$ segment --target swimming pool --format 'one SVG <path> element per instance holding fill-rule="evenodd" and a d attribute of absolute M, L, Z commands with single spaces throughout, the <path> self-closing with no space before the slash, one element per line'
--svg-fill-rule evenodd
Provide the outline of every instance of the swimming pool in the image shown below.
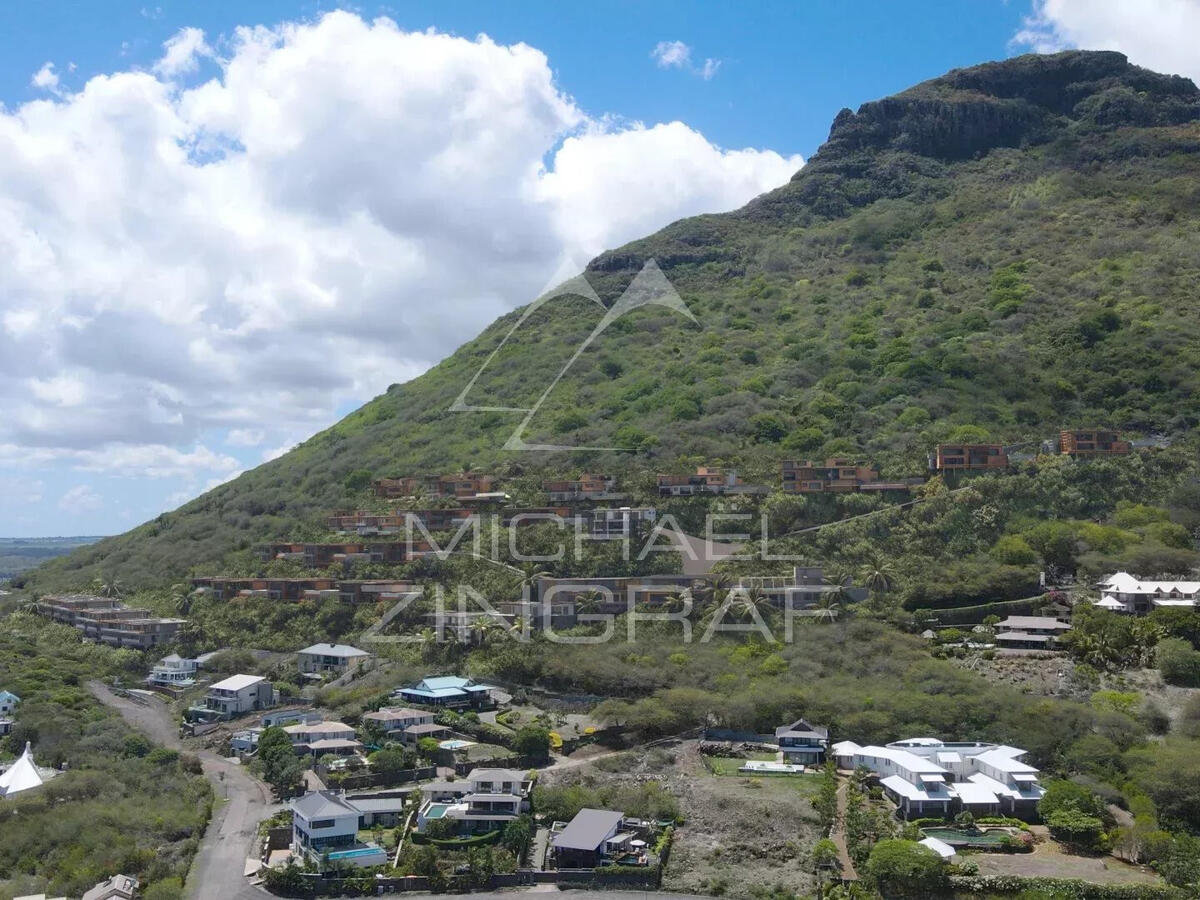
<path fill-rule="evenodd" d="M 330 860 L 342 860 L 381 854 L 383 852 L 381 848 L 376 846 L 365 846 L 346 850 L 334 851 L 329 852 L 328 856 Z"/>
<path fill-rule="evenodd" d="M 474 742 L 458 739 L 448 739 L 440 742 L 438 746 L 442 749 L 449 750 L 457 750 L 472 746 Z"/>
<path fill-rule="evenodd" d="M 446 803 L 432 803 L 429 807 L 425 815 L 425 819 L 438 819 L 444 816 L 450 804 Z"/>

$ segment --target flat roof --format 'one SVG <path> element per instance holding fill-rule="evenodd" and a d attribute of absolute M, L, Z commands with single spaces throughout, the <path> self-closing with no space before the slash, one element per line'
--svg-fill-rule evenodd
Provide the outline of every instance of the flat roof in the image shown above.
<path fill-rule="evenodd" d="M 264 677 L 244 674 L 236 674 L 211 685 L 209 690 L 226 690 L 236 692 L 265 681 Z"/>

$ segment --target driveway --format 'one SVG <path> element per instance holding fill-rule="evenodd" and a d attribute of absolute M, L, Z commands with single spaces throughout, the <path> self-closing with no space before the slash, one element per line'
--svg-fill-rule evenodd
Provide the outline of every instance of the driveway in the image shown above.
<path fill-rule="evenodd" d="M 200 759 L 204 773 L 213 785 L 215 798 L 213 815 L 189 872 L 184 896 L 192 900 L 229 900 L 233 898 L 255 898 L 261 900 L 267 894 L 249 886 L 244 873 L 247 857 L 257 856 L 257 826 L 261 820 L 270 816 L 281 808 L 273 799 L 269 788 L 250 775 L 240 764 L 206 750 L 190 751 Z M 178 750 L 184 750 L 173 714 L 163 701 L 156 698 L 141 702 L 118 696 L 100 682 L 90 682 L 87 687 L 101 702 L 119 712 L 127 722 L 164 746 Z"/>

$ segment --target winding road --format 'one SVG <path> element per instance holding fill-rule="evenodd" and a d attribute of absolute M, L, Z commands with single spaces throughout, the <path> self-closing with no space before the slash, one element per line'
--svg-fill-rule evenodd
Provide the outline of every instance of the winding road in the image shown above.
<path fill-rule="evenodd" d="M 269 788 L 254 778 L 239 764 L 206 750 L 191 751 L 200 759 L 204 773 L 213 785 L 215 797 L 213 814 L 190 870 L 184 894 L 190 900 L 263 900 L 269 894 L 249 885 L 244 873 L 247 857 L 256 856 L 257 824 L 282 808 L 273 799 Z M 145 733 L 154 741 L 172 749 L 184 750 L 173 714 L 163 701 L 153 697 L 141 703 L 116 694 L 100 682 L 90 682 L 87 687 L 99 701 L 120 713 L 129 724 Z"/>

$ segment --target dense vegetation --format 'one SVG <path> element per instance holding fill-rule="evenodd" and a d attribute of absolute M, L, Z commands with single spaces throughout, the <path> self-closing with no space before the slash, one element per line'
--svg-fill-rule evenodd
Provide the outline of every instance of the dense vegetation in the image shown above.
<path fill-rule="evenodd" d="M 212 791 L 200 772 L 199 761 L 160 747 L 156 748 L 93 698 L 85 686 L 87 679 L 143 674 L 141 655 L 82 643 L 74 630 L 16 612 L 5 619 L 0 634 L 0 685 L 22 697 L 14 733 L 0 741 L 0 755 L 9 760 L 30 740 L 39 766 L 67 768 L 43 786 L 0 802 L 0 895 L 46 891 L 52 895 L 78 896 L 104 878 L 119 872 L 138 876 L 146 896 L 164 900 L 181 896 L 182 882 L 209 817 Z"/>
<path fill-rule="evenodd" d="M 520 316 L 507 315 L 430 372 L 387 393 L 285 455 L 150 523 L 44 566 L 31 581 L 37 588 L 64 587 L 116 570 L 133 586 L 174 581 L 194 567 L 218 568 L 228 554 L 265 537 L 301 537 L 328 509 L 354 503 L 366 477 L 480 466 L 504 475 L 598 467 L 631 475 L 707 461 L 738 464 L 750 477 L 775 483 L 779 458 L 852 454 L 875 460 L 891 476 L 920 474 L 929 445 L 950 436 L 1038 443 L 1065 425 L 1109 424 L 1135 434 L 1188 432 L 1196 427 L 1200 337 L 1193 237 L 1200 214 L 1199 95 L 1191 82 L 1131 67 L 1119 54 L 1074 52 L 1018 59 L 954 72 L 836 119 L 828 142 L 790 183 L 733 213 L 690 218 L 592 261 L 586 273 L 605 302 L 612 303 L 648 259 L 655 258 L 696 317 L 698 325 L 662 306 L 646 306 L 616 320 L 580 358 L 532 421 L 526 439 L 635 448 L 638 453 L 508 453 L 501 449 L 521 414 L 447 411 L 457 396 Z M 538 309 L 490 363 L 468 400 L 479 405 L 529 405 L 598 321 L 601 311 L 591 302 L 569 297 Z"/>

